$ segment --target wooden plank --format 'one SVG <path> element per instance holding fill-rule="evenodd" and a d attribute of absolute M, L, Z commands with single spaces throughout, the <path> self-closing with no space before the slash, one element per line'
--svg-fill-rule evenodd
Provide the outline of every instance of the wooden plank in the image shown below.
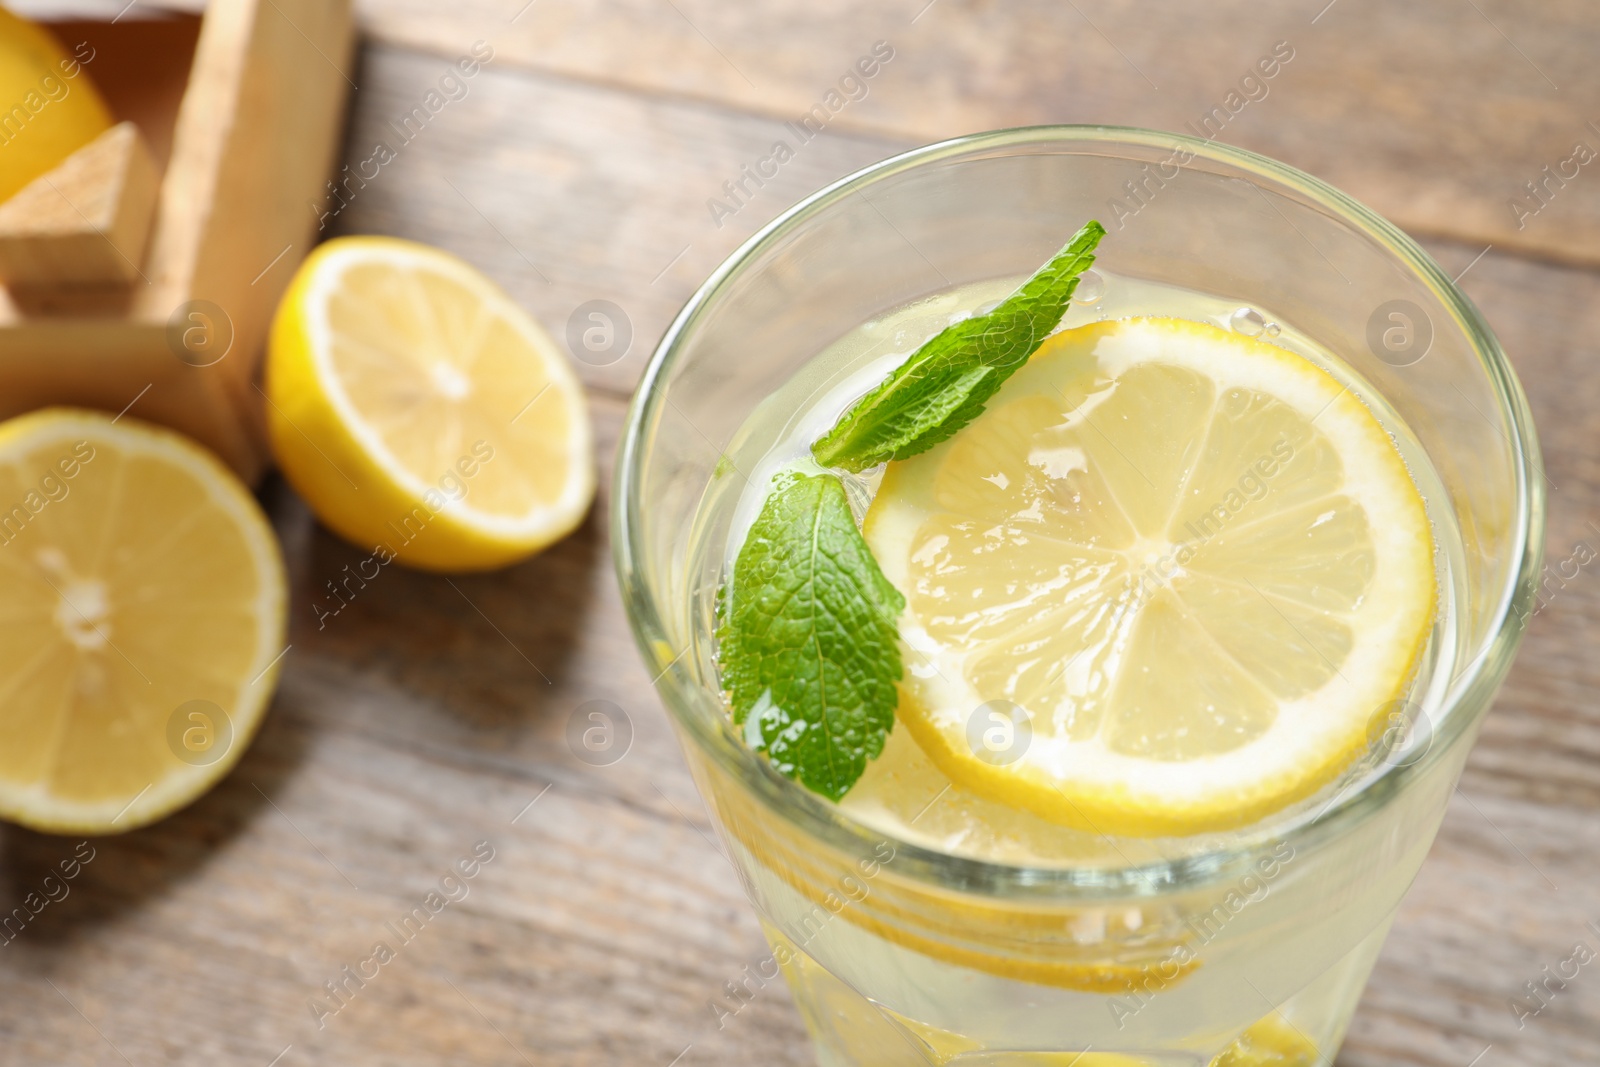
<path fill-rule="evenodd" d="M 349 0 L 234 0 L 212 4 L 203 22 L 188 86 L 177 118 L 171 158 L 161 192 L 160 220 L 148 263 L 149 284 L 137 291 L 131 314 L 141 322 L 165 324 L 183 306 L 203 302 L 225 319 L 236 346 L 231 358 L 208 367 L 231 397 L 234 416 L 262 441 L 259 399 L 252 386 L 272 314 L 297 264 L 311 248 L 315 227 L 305 203 L 319 190 L 331 167 L 346 94 L 354 86 L 347 73 L 353 40 Z"/>
<path fill-rule="evenodd" d="M 966 0 L 796 0 L 750 5 L 698 0 L 544 0 L 528 6 L 506 0 L 464 0 L 444 7 L 427 0 L 362 0 L 359 7 L 365 33 L 422 50 L 452 51 L 479 37 L 492 42 L 502 60 L 593 82 L 693 97 L 789 119 L 811 109 L 879 39 L 891 44 L 896 56 L 866 87 L 866 97 L 839 109 L 829 126 L 921 143 L 985 128 L 1060 122 L 1130 125 L 1184 131 L 1216 108 L 1230 109 L 1219 139 L 1287 161 L 1345 189 L 1408 229 L 1583 263 L 1600 263 L 1600 165 L 1568 164 L 1569 177 L 1551 184 L 1548 205 L 1530 218 L 1511 209 L 1541 207 L 1525 186 L 1571 158 L 1576 142 L 1600 153 L 1600 70 L 1591 60 L 1600 42 L 1600 23 L 1582 0 L 1546 3 L 1352 0 L 1262 3 L 1228 0 L 1198 9 L 1186 2 L 1065 4 L 1042 0 L 997 5 Z M 1239 84 L 1281 41 L 1294 55 L 1271 79 Z"/>
<path fill-rule="evenodd" d="M 83 296 L 69 291 L 65 299 L 83 299 L 91 308 L 80 317 L 68 317 L 56 303 L 50 327 L 0 332 L 0 420 L 42 407 L 68 405 L 127 415 L 174 428 L 206 444 L 236 471 L 247 477 L 259 476 L 264 463 L 261 440 L 236 413 L 233 396 L 223 388 L 221 379 L 179 358 L 166 324 L 133 324 L 99 315 L 104 299 L 124 308 L 128 290 L 121 288 L 109 291 L 88 290 Z M 25 294 L 0 291 L 0 323 L 14 316 L 15 302 Z M 44 297 L 54 302 L 63 298 L 57 293 Z"/>
<path fill-rule="evenodd" d="M 782 122 L 682 101 L 651 99 L 507 66 L 497 57 L 470 78 L 456 78 L 458 100 L 441 91 L 470 45 L 441 57 L 377 46 L 367 48 L 361 70 L 360 105 L 352 119 L 341 173 L 375 174 L 370 181 L 351 182 L 345 199 L 322 201 L 330 233 L 388 233 L 412 237 L 453 251 L 492 275 L 560 340 L 580 305 L 604 299 L 623 308 L 633 339 L 625 353 L 601 352 L 577 361 L 585 382 L 630 391 L 660 334 L 703 278 L 742 241 L 789 204 L 834 179 L 906 146 L 872 137 L 825 137 L 810 143 L 733 216 L 714 219 L 706 204 L 784 134 Z M 431 90 L 446 102 L 424 121 L 414 116 Z"/>

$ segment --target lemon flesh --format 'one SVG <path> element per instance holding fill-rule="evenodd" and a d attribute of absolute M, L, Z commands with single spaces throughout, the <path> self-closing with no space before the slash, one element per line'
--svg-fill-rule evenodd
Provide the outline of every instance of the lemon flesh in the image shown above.
<path fill-rule="evenodd" d="M 971 425 L 933 450 L 889 466 L 865 522 L 865 533 L 885 573 L 908 598 L 900 629 L 909 653 L 897 716 L 940 771 L 978 796 L 1089 832 L 1137 836 L 1195 834 L 1243 826 L 1319 790 L 1369 747 L 1371 721 L 1407 689 L 1430 631 L 1435 603 L 1434 545 L 1425 506 L 1393 441 L 1367 407 L 1325 371 L 1285 349 L 1191 321 L 1145 318 L 1094 324 L 1052 336 Z"/>
<path fill-rule="evenodd" d="M 0 7 L 0 203 L 6 200 L 112 126 L 112 116 L 82 64 L 68 55 L 48 31 Z"/>
<path fill-rule="evenodd" d="M 595 488 L 590 425 L 582 389 L 556 343 L 489 279 L 454 256 L 410 241 L 358 236 L 327 242 L 308 258 L 291 284 L 274 323 L 265 375 L 270 437 L 281 469 L 323 522 L 350 540 L 421 568 L 462 572 L 499 567 L 541 549 L 576 528 L 589 507 Z"/>
<path fill-rule="evenodd" d="M 144 825 L 191 801 L 224 775 L 242 755 L 264 714 L 285 644 L 285 575 L 276 542 L 254 499 L 215 458 L 176 434 L 123 418 L 60 409 L 28 414 L 0 426 L 0 689 L 0 816 L 44 831 L 111 834 Z"/>

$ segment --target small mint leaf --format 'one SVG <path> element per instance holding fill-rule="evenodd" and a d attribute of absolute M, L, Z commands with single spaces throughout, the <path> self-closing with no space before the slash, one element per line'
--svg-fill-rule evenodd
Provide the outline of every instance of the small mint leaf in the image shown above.
<path fill-rule="evenodd" d="M 881 463 L 917 454 L 944 440 L 975 418 L 1006 379 L 1025 363 L 1062 320 L 1080 276 L 1095 260 L 1093 252 L 1106 230 L 1092 219 L 1043 267 L 989 313 L 951 325 L 930 339 L 880 384 L 854 404 L 812 448 L 813 457 L 822 465 L 858 472 Z"/>
<path fill-rule="evenodd" d="M 883 575 L 855 523 L 842 482 L 833 474 L 799 475 L 779 475 L 738 555 L 723 601 L 718 636 L 722 683 L 731 700 L 734 723 L 743 725 L 746 741 L 768 755 L 774 768 L 830 799 L 839 800 L 864 772 L 867 761 L 877 757 L 893 724 L 902 664 L 896 623 L 905 599 Z"/>

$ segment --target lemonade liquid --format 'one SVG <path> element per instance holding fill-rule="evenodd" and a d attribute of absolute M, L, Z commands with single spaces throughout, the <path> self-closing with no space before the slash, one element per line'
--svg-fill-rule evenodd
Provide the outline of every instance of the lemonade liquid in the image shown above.
<path fill-rule="evenodd" d="M 1431 843 L 1460 767 L 1437 761 L 1393 802 L 1383 772 L 1419 759 L 1441 724 L 1407 715 L 1385 756 L 1363 761 L 1316 796 L 1240 830 L 1181 838 L 1113 838 L 1060 826 L 954 786 L 900 726 L 839 807 L 842 813 L 881 838 L 875 861 L 839 862 L 786 831 L 708 761 L 692 757 L 703 791 L 717 809 L 774 951 L 769 969 L 782 971 L 827 1067 L 943 1064 L 1218 1067 L 1331 1063 L 1394 913 Z M 879 317 L 834 342 L 759 407 L 727 447 L 725 471 L 706 493 L 693 549 L 711 570 L 727 573 L 776 473 L 785 469 L 817 470 L 808 448 L 848 407 L 939 329 L 990 307 L 1014 290 L 1020 279 L 1000 279 L 952 289 Z M 1093 271 L 1086 275 L 1060 328 L 1133 316 L 1166 316 L 1208 323 L 1271 341 L 1319 365 L 1366 404 L 1392 436 L 1428 506 L 1436 540 L 1439 611 L 1406 707 L 1433 707 L 1452 675 L 1458 638 L 1453 623 L 1462 548 L 1440 483 L 1417 442 L 1382 396 L 1339 358 L 1271 313 L 1194 291 Z M 950 857 L 1069 872 L 1073 899 L 941 895 L 898 875 L 894 861 L 907 842 Z M 1342 836 L 1301 830 L 1322 812 L 1353 799 L 1372 813 Z M 843 477 L 859 518 L 870 504 L 882 471 Z"/>

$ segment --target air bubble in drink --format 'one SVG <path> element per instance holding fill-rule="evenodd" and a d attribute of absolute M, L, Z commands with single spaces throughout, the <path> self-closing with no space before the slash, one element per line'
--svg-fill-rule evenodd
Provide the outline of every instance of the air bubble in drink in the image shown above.
<path fill-rule="evenodd" d="M 1266 322 L 1259 312 L 1249 307 L 1241 307 L 1232 312 L 1229 318 L 1229 326 L 1236 333 L 1249 337 L 1256 337 L 1261 335 L 1266 327 Z"/>
<path fill-rule="evenodd" d="M 1072 297 L 1073 302 L 1086 305 L 1093 304 L 1100 300 L 1103 296 L 1105 291 L 1105 281 L 1103 276 L 1091 268 L 1082 273 Z"/>

